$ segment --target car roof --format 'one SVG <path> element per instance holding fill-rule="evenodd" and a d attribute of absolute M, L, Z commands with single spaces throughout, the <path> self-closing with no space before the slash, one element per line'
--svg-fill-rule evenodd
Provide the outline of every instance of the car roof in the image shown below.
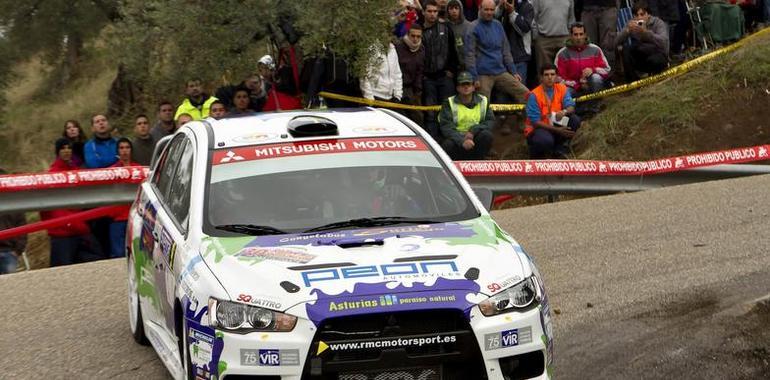
<path fill-rule="evenodd" d="M 287 130 L 287 125 L 292 118 L 299 116 L 318 116 L 329 119 L 337 125 L 339 134 L 334 136 L 323 136 L 322 139 L 337 138 L 362 138 L 380 136 L 416 136 L 417 134 L 411 127 L 395 117 L 381 110 L 370 108 L 352 108 L 348 109 L 309 110 L 269 113 L 262 113 L 246 116 L 240 116 L 225 118 L 218 120 L 211 118 L 205 119 L 211 127 L 214 141 L 213 149 L 221 149 L 253 145 L 284 143 L 303 140 L 318 139 L 318 137 L 292 137 Z"/>

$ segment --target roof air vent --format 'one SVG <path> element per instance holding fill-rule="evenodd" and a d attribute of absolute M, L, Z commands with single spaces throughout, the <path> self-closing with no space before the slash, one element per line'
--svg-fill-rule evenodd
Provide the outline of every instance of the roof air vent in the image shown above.
<path fill-rule="evenodd" d="M 288 124 L 288 130 L 292 137 L 302 137 L 331 136 L 338 135 L 338 129 L 336 124 L 332 121 L 326 118 L 317 116 L 304 115 L 302 116 L 297 116 L 291 119 Z"/>

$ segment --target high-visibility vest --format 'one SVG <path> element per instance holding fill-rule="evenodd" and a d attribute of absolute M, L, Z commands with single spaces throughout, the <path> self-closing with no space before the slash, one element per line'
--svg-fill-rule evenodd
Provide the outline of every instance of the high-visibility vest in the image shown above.
<path fill-rule="evenodd" d="M 189 98 L 185 98 L 178 108 L 175 114 L 174 120 L 178 119 L 180 115 L 185 113 L 190 115 L 194 120 L 200 120 L 204 118 L 208 117 L 210 109 L 212 103 L 218 100 L 215 96 L 210 96 L 203 104 L 200 109 L 197 108 L 191 104 Z"/>
<path fill-rule="evenodd" d="M 558 112 L 563 110 L 562 106 L 564 98 L 568 92 L 567 86 L 561 83 L 555 83 L 553 87 L 553 99 L 549 101 L 543 86 L 541 85 L 534 89 L 530 94 L 530 96 L 535 96 L 541 115 L 541 121 L 548 123 L 552 112 Z M 527 116 L 525 123 L 524 136 L 527 137 L 534 132 L 535 127 Z"/>
<path fill-rule="evenodd" d="M 457 130 L 464 133 L 469 131 L 473 126 L 481 123 L 485 119 L 488 106 L 488 100 L 485 96 L 478 94 L 481 99 L 472 109 L 462 104 L 458 104 L 455 102 L 456 96 L 453 96 L 448 99 L 450 109 L 452 113 L 453 123 L 457 126 Z"/>

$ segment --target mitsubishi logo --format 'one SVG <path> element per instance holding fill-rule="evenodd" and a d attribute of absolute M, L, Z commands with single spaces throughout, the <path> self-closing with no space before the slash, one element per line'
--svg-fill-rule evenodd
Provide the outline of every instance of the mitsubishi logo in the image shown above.
<path fill-rule="evenodd" d="M 226 157 L 222 158 L 219 163 L 224 163 L 232 161 L 240 161 L 244 160 L 244 158 L 235 154 L 235 152 L 231 151 L 226 152 Z"/>

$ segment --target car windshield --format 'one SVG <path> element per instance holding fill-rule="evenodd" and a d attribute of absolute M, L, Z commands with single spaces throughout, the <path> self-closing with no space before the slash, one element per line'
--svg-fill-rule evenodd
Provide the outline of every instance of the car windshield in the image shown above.
<path fill-rule="evenodd" d="M 388 224 L 442 222 L 464 220 L 478 216 L 478 212 L 457 183 L 423 142 L 417 137 L 394 138 L 346 139 L 254 146 L 229 150 L 214 150 L 206 198 L 204 221 L 204 232 L 213 236 L 233 236 L 239 234 L 255 234 L 298 233 L 316 229 L 354 228 Z M 353 145 L 362 141 L 379 143 L 366 145 Z M 383 144 L 389 141 L 397 141 L 401 144 Z"/>

